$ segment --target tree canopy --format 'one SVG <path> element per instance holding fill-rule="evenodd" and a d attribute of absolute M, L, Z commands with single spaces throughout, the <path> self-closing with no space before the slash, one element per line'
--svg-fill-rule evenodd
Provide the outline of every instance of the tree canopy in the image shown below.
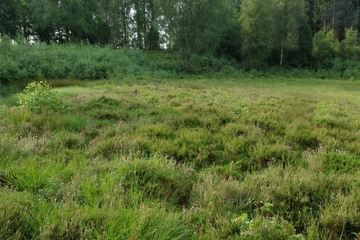
<path fill-rule="evenodd" d="M 260 68 L 267 65 L 274 66 L 308 66 L 312 63 L 311 59 L 318 60 L 323 63 L 334 58 L 348 56 L 352 59 L 358 58 L 358 34 L 360 26 L 360 2 L 355 0 L 196 0 L 61 0 L 1 0 L 0 5 L 0 36 L 7 35 L 13 39 L 22 36 L 29 41 L 39 41 L 49 43 L 84 43 L 102 45 L 110 45 L 115 48 L 124 47 L 152 50 L 174 50 L 180 53 L 184 70 L 191 72 L 191 64 L 195 55 L 207 55 L 232 59 L 239 62 L 247 69 Z M 338 48 L 346 49 L 347 54 L 318 45 L 324 41 L 323 33 L 331 33 L 334 39 L 340 43 L 344 41 Z M 326 48 L 331 52 L 321 53 L 321 48 Z"/>

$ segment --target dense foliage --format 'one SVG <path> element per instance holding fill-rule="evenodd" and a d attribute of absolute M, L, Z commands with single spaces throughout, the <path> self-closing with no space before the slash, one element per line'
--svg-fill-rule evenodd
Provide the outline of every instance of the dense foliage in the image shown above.
<path fill-rule="evenodd" d="M 304 79 L 257 78 L 243 77 L 233 79 L 127 80 L 95 82 L 55 80 L 48 83 L 62 88 L 49 88 L 43 83 L 31 83 L 19 98 L 41 92 L 40 96 L 50 96 L 68 103 L 67 111 L 51 111 L 54 101 L 42 102 L 44 108 L 42 112 L 19 106 L 15 96 L 0 97 L 0 233 L 2 239 L 280 239 L 356 239 L 360 234 L 360 187 L 359 169 L 360 165 L 359 120 L 359 82 Z"/>
<path fill-rule="evenodd" d="M 88 45 L 69 44 L 65 45 L 49 44 L 38 44 L 32 45 L 25 43 L 12 45 L 10 39 L 4 39 L 0 44 L 0 84 L 8 87 L 0 89 L 0 95 L 10 93 L 10 89 L 17 85 L 24 87 L 23 83 L 29 80 L 59 79 L 88 80 L 122 78 L 140 79 L 155 78 L 164 79 L 184 77 L 183 64 L 179 53 L 171 51 L 145 51 L 123 48 L 115 50 L 109 47 L 104 47 Z M 209 55 L 193 54 L 191 58 L 191 73 L 213 77 L 249 76 L 254 78 L 267 75 L 274 76 L 307 77 L 341 79 L 360 79 L 360 68 L 355 56 L 357 50 L 343 43 L 335 45 L 346 50 L 341 52 L 342 56 L 331 60 L 323 60 L 324 47 L 331 48 L 331 44 L 319 44 L 315 42 L 314 47 L 314 54 L 320 58 L 316 63 L 319 68 L 288 68 L 270 67 L 259 70 L 253 69 L 249 71 L 240 67 L 237 61 L 226 58 Z M 302 57 L 302 64 L 307 67 L 312 58 Z M 305 52 L 309 52 L 309 48 L 303 48 Z M 353 56 L 346 60 L 345 56 Z M 319 43 L 323 42 L 320 38 Z"/>
<path fill-rule="evenodd" d="M 57 44 L 68 43 L 83 43 L 97 45 L 110 45 L 115 49 L 125 47 L 148 50 L 159 50 L 164 49 L 177 51 L 181 60 L 181 67 L 186 72 L 191 72 L 196 55 L 231 59 L 238 62 L 246 69 L 263 69 L 267 66 L 308 67 L 315 69 L 329 69 L 338 67 L 338 59 L 350 61 L 341 66 L 343 72 L 353 67 L 360 54 L 358 36 L 360 25 L 360 2 L 353 0 L 203 0 L 196 1 L 184 0 L 75 0 L 3 0 L 0 4 L 0 37 L 7 35 L 19 42 L 26 41 L 34 43 L 38 41 Z"/>
<path fill-rule="evenodd" d="M 169 57 L 164 59 L 165 55 L 154 58 L 150 55 L 148 57 L 140 51 L 135 49 L 120 49 L 114 50 L 97 46 L 79 45 L 55 45 L 39 44 L 31 45 L 27 43 L 12 45 L 9 39 L 4 39 L 0 44 L 0 84 L 6 85 L 15 80 L 22 80 L 38 78 L 45 79 L 65 79 L 90 80 L 101 79 L 105 79 L 116 76 L 123 76 L 140 78 L 147 75 L 164 77 L 171 76 L 180 71 L 181 65 L 176 55 L 169 55 Z"/>

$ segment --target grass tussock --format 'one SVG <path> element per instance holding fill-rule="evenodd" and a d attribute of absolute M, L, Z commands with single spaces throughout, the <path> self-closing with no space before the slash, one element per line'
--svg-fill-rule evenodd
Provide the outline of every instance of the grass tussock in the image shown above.
<path fill-rule="evenodd" d="M 345 82 L 296 79 L 199 79 L 83 82 L 72 82 L 56 79 L 49 95 L 46 91 L 40 96 L 55 96 L 59 104 L 66 103 L 66 108 L 33 108 L 14 104 L 14 96 L 4 96 L 0 98 L 0 229 L 2 239 L 305 239 L 356 239 L 360 234 L 359 187 L 360 145 L 357 139 L 359 135 L 359 88 L 356 82 Z"/>

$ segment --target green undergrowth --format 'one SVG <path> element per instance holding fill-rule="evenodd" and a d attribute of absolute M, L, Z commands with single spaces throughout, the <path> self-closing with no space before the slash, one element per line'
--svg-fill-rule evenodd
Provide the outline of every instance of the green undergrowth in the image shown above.
<path fill-rule="evenodd" d="M 45 98 L 34 108 L 17 104 L 17 96 L 23 98 L 32 93 L 29 88 L 20 94 L 0 97 L 0 239 L 356 239 L 360 232 L 360 186 L 359 171 L 360 163 L 359 122 L 359 82 L 280 78 L 251 78 L 213 79 L 199 77 L 174 80 L 119 80 L 92 82 L 60 80 L 48 81 L 50 87 L 36 97 Z M 66 108 L 56 108 L 66 102 Z"/>

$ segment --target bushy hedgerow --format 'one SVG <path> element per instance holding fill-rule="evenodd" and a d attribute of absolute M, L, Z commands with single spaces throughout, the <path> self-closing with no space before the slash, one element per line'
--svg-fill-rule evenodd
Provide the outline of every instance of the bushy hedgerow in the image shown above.
<path fill-rule="evenodd" d="M 6 50 L 0 52 L 0 70 L 0 78 L 1 82 L 5 83 L 22 78 L 38 78 L 57 79 L 61 78 L 78 79 L 86 79 L 90 80 L 110 78 L 112 76 L 117 76 L 126 75 L 130 76 L 141 75 L 150 75 L 158 70 L 162 70 L 161 67 L 150 67 L 150 63 L 141 51 L 133 49 L 113 49 L 109 47 L 101 47 L 85 45 L 49 45 L 37 43 L 33 45 L 27 44 L 16 44 L 16 45 L 0 42 L 0 45 L 6 44 Z M 0 46 L 1 49 L 5 49 L 5 46 Z"/>
<path fill-rule="evenodd" d="M 11 82 L 19 79 L 21 75 L 20 76 L 20 72 L 17 63 L 8 57 L 0 54 L 0 85 L 7 85 Z"/>

